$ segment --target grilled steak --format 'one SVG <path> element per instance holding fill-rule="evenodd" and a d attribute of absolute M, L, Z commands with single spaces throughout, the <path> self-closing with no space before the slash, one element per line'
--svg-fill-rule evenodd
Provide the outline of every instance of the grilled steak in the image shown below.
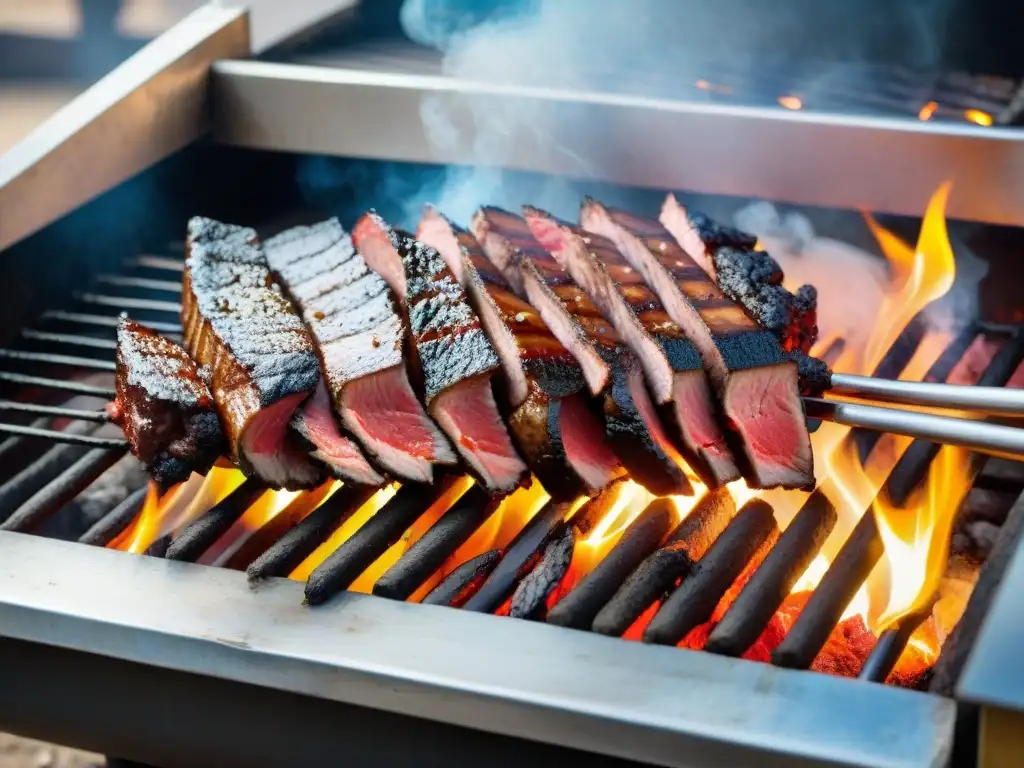
<path fill-rule="evenodd" d="M 738 303 L 726 296 L 703 269 L 674 241 L 670 232 L 656 221 L 586 201 L 580 217 L 585 228 L 614 240 L 620 251 L 660 297 L 669 315 L 684 331 L 700 353 L 715 388 L 725 416 L 736 433 L 736 457 L 742 460 L 748 481 L 759 487 L 805 487 L 814 483 L 811 450 L 797 384 L 797 365 L 787 360 L 775 336 L 752 320 Z"/>
<path fill-rule="evenodd" d="M 186 480 L 193 471 L 204 475 L 224 450 L 225 442 L 214 403 L 206 382 L 201 378 L 194 362 L 181 347 L 133 320 L 121 318 L 117 332 L 116 367 L 116 397 L 108 408 L 113 421 L 121 426 L 133 452 L 157 483 L 166 487 Z"/>
<path fill-rule="evenodd" d="M 491 378 L 501 364 L 463 290 L 437 250 L 396 231 L 371 211 L 357 222 L 353 235 L 356 246 L 373 269 L 384 278 L 401 301 L 409 331 L 407 357 L 422 381 L 424 396 L 428 411 L 450 438 L 467 465 L 485 487 L 494 492 L 509 492 L 526 480 L 527 468 L 515 450 L 494 398 Z"/>
<path fill-rule="evenodd" d="M 186 348 L 197 363 L 210 369 L 210 388 L 226 432 L 231 455 L 247 475 L 255 476 L 272 486 L 296 489 L 315 487 L 322 479 L 322 468 L 303 451 L 289 425 L 295 410 L 313 391 L 321 374 L 310 334 L 286 299 L 272 289 L 270 274 L 253 230 L 197 217 L 188 224 L 181 314 Z"/>
<path fill-rule="evenodd" d="M 386 283 L 371 271 L 335 218 L 310 227 L 295 227 L 268 240 L 264 246 L 268 262 L 310 329 L 322 364 L 325 388 L 345 431 L 354 437 L 378 466 L 395 476 L 414 481 L 431 482 L 434 464 L 454 464 L 457 458 L 440 431 L 424 411 L 408 379 L 403 356 L 404 329 Z M 301 430 L 317 448 L 317 455 L 343 476 L 373 484 L 378 476 L 334 424 L 328 424 L 320 402 L 314 398 L 301 413 Z"/>
<path fill-rule="evenodd" d="M 739 478 L 740 474 L 729 450 L 716 413 L 716 405 L 699 354 L 682 330 L 667 313 L 657 295 L 646 285 L 642 274 L 625 259 L 612 240 L 593 232 L 586 232 L 535 208 L 527 208 L 526 219 L 535 237 L 584 290 L 602 313 L 609 319 L 640 361 L 654 396 L 685 449 L 685 458 L 711 488 Z"/>
<path fill-rule="evenodd" d="M 603 429 L 599 420 L 590 412 L 580 392 L 586 386 L 579 365 L 566 348 L 554 337 L 533 307 L 515 295 L 501 273 L 487 260 L 477 240 L 432 208 L 427 209 L 421 221 L 416 238 L 438 250 L 466 293 L 501 361 L 509 411 L 508 427 L 525 461 L 550 494 L 560 500 L 571 500 L 583 493 L 591 494 L 604 488 L 620 471 L 619 459 L 603 444 Z"/>
<path fill-rule="evenodd" d="M 687 208 L 673 195 L 669 193 L 662 207 L 660 221 L 693 260 L 715 279 L 718 286 L 727 296 L 737 302 L 762 326 L 775 334 L 786 352 L 808 352 L 817 338 L 816 313 L 817 294 L 813 286 L 805 285 L 792 294 L 782 286 L 783 273 L 778 263 L 763 251 L 754 250 L 756 238 L 733 228 L 718 224 L 705 215 Z"/>
<path fill-rule="evenodd" d="M 619 336 L 586 295 L 533 236 L 523 218 L 502 210 L 488 207 L 478 212 L 474 219 L 473 229 L 487 256 L 501 271 L 515 291 L 536 307 L 552 332 L 579 361 L 592 390 L 596 385 L 605 418 L 606 435 L 612 448 L 634 479 L 656 494 L 688 493 L 692 490 L 678 452 L 670 442 L 653 405 L 644 407 L 650 401 L 645 392 L 638 391 L 634 383 L 643 379 L 635 373 L 633 357 L 620 343 Z"/>

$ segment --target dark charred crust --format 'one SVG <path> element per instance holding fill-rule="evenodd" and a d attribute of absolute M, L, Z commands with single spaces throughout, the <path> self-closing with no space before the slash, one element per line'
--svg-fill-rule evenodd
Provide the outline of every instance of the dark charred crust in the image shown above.
<path fill-rule="evenodd" d="M 714 340 L 728 370 L 735 371 L 778 364 L 784 360 L 777 338 L 770 331 L 764 330 L 742 331 L 735 334 L 714 336 Z"/>
<path fill-rule="evenodd" d="M 698 370 L 703 370 L 703 364 L 697 351 L 690 341 L 683 337 L 672 337 L 661 335 L 654 338 L 665 354 L 671 368 L 675 372 Z"/>
<path fill-rule="evenodd" d="M 826 363 L 801 352 L 793 352 L 786 355 L 798 365 L 798 373 L 802 394 L 810 396 L 818 396 L 831 387 L 831 371 Z"/>
<path fill-rule="evenodd" d="M 551 400 L 541 392 L 534 390 L 520 407 L 511 414 L 507 421 L 509 432 L 521 456 L 548 493 L 557 501 L 567 501 L 575 499 L 586 491 L 585 485 L 573 469 L 567 458 L 562 438 L 560 420 L 561 400 Z"/>
<path fill-rule="evenodd" d="M 513 594 L 509 613 L 510 617 L 543 620 L 546 614 L 546 599 L 558 586 L 567 573 L 571 562 L 575 544 L 575 533 L 572 527 L 566 526 L 564 531 L 549 542 L 546 546 L 539 562 L 521 581 Z"/>
<path fill-rule="evenodd" d="M 427 403 L 442 392 L 470 377 L 492 373 L 498 369 L 499 361 L 494 349 L 479 325 L 479 320 L 471 308 L 462 289 L 436 250 L 407 236 L 402 237 L 382 223 L 388 232 L 402 260 L 406 278 L 408 317 L 411 333 L 416 342 L 423 375 Z M 422 341 L 429 334 L 437 334 L 434 341 Z"/>
<path fill-rule="evenodd" d="M 148 470 L 155 481 L 165 487 L 184 481 L 194 471 L 204 475 L 225 449 L 225 439 L 211 395 L 195 364 L 182 348 L 151 330 L 127 318 L 122 318 L 118 330 L 116 387 L 117 393 L 113 409 L 134 453 Z"/>
<path fill-rule="evenodd" d="M 687 216 L 689 225 L 709 248 L 715 248 L 721 246 L 735 246 L 741 248 L 753 248 L 757 241 L 757 237 L 730 226 L 719 223 L 702 213 L 687 207 Z"/>
<path fill-rule="evenodd" d="M 628 368 L 630 364 L 618 359 L 613 363 L 611 387 L 602 395 L 605 428 L 610 447 L 628 471 L 632 478 L 656 495 L 692 494 L 692 487 L 684 472 L 675 462 L 653 439 L 635 404 L 628 385 Z"/>
<path fill-rule="evenodd" d="M 718 285 L 727 296 L 742 305 L 749 315 L 763 327 L 775 334 L 785 351 L 808 350 L 817 337 L 816 316 L 817 295 L 813 286 L 803 286 L 794 296 L 781 285 L 782 273 L 778 263 L 765 252 L 723 245 L 711 251 Z"/>
<path fill-rule="evenodd" d="M 558 399 L 578 393 L 586 387 L 586 383 L 580 367 L 572 359 L 544 358 L 534 358 L 523 361 L 523 366 L 525 373 L 533 385 L 551 399 Z"/>

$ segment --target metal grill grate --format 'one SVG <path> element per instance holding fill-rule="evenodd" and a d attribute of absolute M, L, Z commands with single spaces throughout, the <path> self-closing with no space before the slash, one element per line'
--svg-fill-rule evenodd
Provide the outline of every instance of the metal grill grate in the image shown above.
<path fill-rule="evenodd" d="M 43 312 L 37 326 L 22 331 L 16 344 L 0 351 L 0 380 L 11 392 L 0 404 L 0 431 L 10 436 L 0 444 L 0 459 L 13 457 L 33 445 L 44 449 L 0 481 L 0 530 L 34 532 L 118 461 L 128 451 L 125 438 L 98 433 L 110 419 L 105 410 L 64 406 L 61 395 L 113 398 L 113 387 L 79 377 L 111 374 L 117 313 L 124 311 L 173 338 L 180 336 L 177 295 L 183 263 L 179 258 L 143 255 L 126 262 L 123 273 L 98 275 L 89 290 L 75 295 L 70 309 Z M 780 535 L 770 515 L 722 505 L 722 494 L 708 493 L 674 532 L 660 531 L 654 505 L 641 515 L 590 576 L 567 593 L 551 622 L 620 635 L 701 555 L 697 542 L 705 541 L 699 590 L 677 591 L 662 611 L 670 643 L 701 621 L 745 567 L 754 573 L 708 645 L 708 650 L 735 657 L 762 633 L 777 608 L 774 597 L 787 594 L 832 531 L 836 513 L 822 493 L 816 491 Z M 531 616 L 566 572 L 573 548 L 608 508 L 608 493 L 596 497 L 567 519 L 565 507 L 548 503 L 503 550 L 481 553 L 450 571 L 426 602 L 441 602 L 475 611 Z M 865 514 L 772 659 L 781 666 L 808 668 L 881 555 L 882 546 L 872 515 Z M 224 565 L 247 570 L 252 580 L 288 575 L 366 502 L 371 490 L 344 488 L 307 515 L 292 518 L 285 511 L 259 530 Z M 434 494 L 399 495 L 315 570 L 307 583 L 307 598 L 315 604 L 346 588 L 444 493 L 443 486 Z M 489 516 L 487 500 L 473 498 L 443 515 L 374 593 L 406 600 Z M 249 480 L 177 535 L 154 543 L 147 554 L 193 563 L 203 556 L 267 488 Z M 1024 358 L 1024 336 L 1017 327 L 977 323 L 953 340 L 927 376 L 932 380 L 945 380 L 977 337 L 1003 342 L 978 383 L 1005 385 Z M 1024 475 L 1006 462 L 975 455 L 971 469 L 975 490 L 1000 496 L 1007 509 L 1024 493 Z M 77 539 L 82 543 L 104 547 L 129 527 L 144 502 L 145 489 L 133 491 Z M 933 444 L 915 440 L 890 477 L 888 490 L 903 498 L 923 481 L 937 450 Z M 862 678 L 884 682 L 906 644 L 919 615 L 883 635 L 862 671 Z M 526 578 L 537 582 L 534 596 L 507 603 L 514 586 Z M 912 355 L 917 343 L 895 346 L 883 364 L 901 367 L 896 357 Z"/>

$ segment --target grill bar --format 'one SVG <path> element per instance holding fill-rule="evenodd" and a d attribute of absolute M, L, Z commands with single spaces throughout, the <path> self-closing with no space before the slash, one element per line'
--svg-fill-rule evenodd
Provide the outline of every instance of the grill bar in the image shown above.
<path fill-rule="evenodd" d="M 84 446 L 114 450 L 127 448 L 128 444 L 124 438 L 109 437 L 99 437 L 92 435 L 84 435 L 25 426 L 0 423 L 0 433 L 48 439 L 53 442 L 68 445 Z"/>
<path fill-rule="evenodd" d="M 31 362 L 74 367 L 90 370 L 113 372 L 117 369 L 113 361 L 103 360 L 65 355 L 6 349 L 0 349 L 0 358 L 23 362 Z"/>
<path fill-rule="evenodd" d="M 291 572 L 376 493 L 376 489 L 354 486 L 343 486 L 294 527 L 278 539 L 247 567 L 247 573 L 250 580 L 255 582 L 266 578 L 287 576 Z"/>
<path fill-rule="evenodd" d="M 79 537 L 78 542 L 87 545 L 104 547 L 125 531 L 142 509 L 148 490 L 145 486 L 133 492 Z"/>
<path fill-rule="evenodd" d="M 410 547 L 393 566 L 380 577 L 373 587 L 373 594 L 399 600 L 407 600 L 497 509 L 500 501 L 491 498 L 479 484 L 474 484 L 441 516 L 439 520 Z"/>
<path fill-rule="evenodd" d="M 88 293 L 75 294 L 76 299 L 84 304 L 114 307 L 120 310 L 129 309 L 147 310 L 172 313 L 176 315 L 180 313 L 181 307 L 180 303 L 159 300 Z"/>
<path fill-rule="evenodd" d="M 104 274 L 96 276 L 95 280 L 101 284 L 119 287 L 136 288 L 180 294 L 181 290 L 181 283 L 179 282 L 113 274 Z"/>
<path fill-rule="evenodd" d="M 877 683 L 884 683 L 900 658 L 914 632 L 931 613 L 933 606 L 930 602 L 926 610 L 911 614 L 901 619 L 897 625 L 886 629 L 880 634 L 876 643 L 858 675 L 859 679 Z"/>
<path fill-rule="evenodd" d="M 606 635 L 621 636 L 657 600 L 671 590 L 678 580 L 687 574 L 729 524 L 736 512 L 734 499 L 726 487 L 705 493 L 690 513 L 667 538 L 665 545 L 646 558 L 626 579 L 608 602 L 596 616 L 592 626 L 594 631 Z"/>
<path fill-rule="evenodd" d="M 93 410 L 77 409 L 4 400 L 0 400 L 0 412 L 16 412 L 48 416 L 58 418 L 65 418 L 100 423 L 110 422 L 110 415 L 104 410 Z"/>
<path fill-rule="evenodd" d="M 779 532 L 771 506 L 759 498 L 745 504 L 688 575 L 660 608 L 644 632 L 644 640 L 660 644 L 675 645 L 693 629 L 710 619 L 715 607 L 742 571 L 757 557 L 758 551 L 774 544 Z"/>
<path fill-rule="evenodd" d="M 86 453 L 86 449 L 78 446 L 66 445 L 56 445 L 18 472 L 0 487 L 0 521 L 6 520 L 22 505 L 37 492 L 62 474 Z M 35 430 L 38 432 L 49 433 L 49 430 Z"/>
<path fill-rule="evenodd" d="M 224 534 L 268 488 L 259 481 L 250 477 L 224 499 L 186 527 L 170 542 L 164 555 L 166 559 L 175 561 L 194 562 Z"/>
<path fill-rule="evenodd" d="M 74 346 L 81 346 L 112 351 L 116 349 L 116 341 L 112 339 L 104 339 L 93 337 L 43 331 L 29 329 L 21 330 L 21 337 L 27 340 Z"/>
<path fill-rule="evenodd" d="M 421 602 L 427 605 L 442 605 L 452 607 L 461 607 L 484 581 L 501 559 L 500 550 L 492 549 L 474 557 L 452 570 Z"/>
<path fill-rule="evenodd" d="M 142 254 L 125 262 L 126 267 L 137 267 L 168 271 L 184 272 L 184 260 L 175 258 L 158 256 L 154 255 Z M 180 291 L 180 284 L 178 288 Z"/>
<path fill-rule="evenodd" d="M 0 525 L 0 530 L 8 531 L 27 532 L 34 530 L 80 493 L 121 458 L 127 451 L 126 446 L 118 449 L 95 448 L 88 451 L 63 473 L 30 498 Z"/>
<path fill-rule="evenodd" d="M 86 313 L 70 312 L 53 310 L 42 313 L 42 320 L 47 320 L 82 325 L 93 325 L 103 327 L 117 328 L 119 321 L 119 317 Z M 146 325 L 157 332 L 171 334 L 181 334 L 182 328 L 180 324 L 146 320 Z"/>
<path fill-rule="evenodd" d="M 410 483 L 402 486 L 390 500 L 310 574 L 306 584 L 306 602 L 312 605 L 321 604 L 349 586 L 379 557 L 400 539 L 405 531 L 436 502 L 448 492 L 455 478 L 449 477 L 433 486 L 424 486 Z"/>
<path fill-rule="evenodd" d="M 589 629 L 595 617 L 622 584 L 624 579 L 649 555 L 653 552 L 672 527 L 677 515 L 674 503 L 671 499 L 658 499 L 646 507 L 603 558 L 578 584 L 549 611 L 547 621 L 552 624 L 581 629 Z"/>
<path fill-rule="evenodd" d="M 704 650 L 729 656 L 740 656 L 755 642 L 800 577 L 816 556 L 837 522 L 837 511 L 822 492 L 814 491 L 787 527 L 760 567 L 755 572 L 709 636 Z"/>

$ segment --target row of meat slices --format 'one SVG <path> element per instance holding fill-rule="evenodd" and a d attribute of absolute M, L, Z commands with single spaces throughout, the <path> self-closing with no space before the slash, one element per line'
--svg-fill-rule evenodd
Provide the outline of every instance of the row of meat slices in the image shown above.
<path fill-rule="evenodd" d="M 743 477 L 754 487 L 810 488 L 815 480 L 794 355 L 805 351 L 814 338 L 813 291 L 785 292 L 777 265 L 745 234 L 715 224 L 669 197 L 657 221 L 585 201 L 578 226 L 529 207 L 522 216 L 484 207 L 466 232 L 433 209 L 426 210 L 415 237 L 394 229 L 372 212 L 359 219 L 350 237 L 336 220 L 289 230 L 260 243 L 253 230 L 197 217 L 189 222 L 182 306 L 184 349 L 126 319 L 118 331 L 118 397 L 111 409 L 156 480 L 170 486 L 194 471 L 205 472 L 223 451 L 248 475 L 289 490 L 314 487 L 329 473 L 350 482 L 377 486 L 388 478 L 431 483 L 438 467 L 464 466 L 493 494 L 507 493 L 535 476 L 556 499 L 597 491 L 625 472 L 656 494 L 690 493 L 692 473 L 712 487 Z"/>

